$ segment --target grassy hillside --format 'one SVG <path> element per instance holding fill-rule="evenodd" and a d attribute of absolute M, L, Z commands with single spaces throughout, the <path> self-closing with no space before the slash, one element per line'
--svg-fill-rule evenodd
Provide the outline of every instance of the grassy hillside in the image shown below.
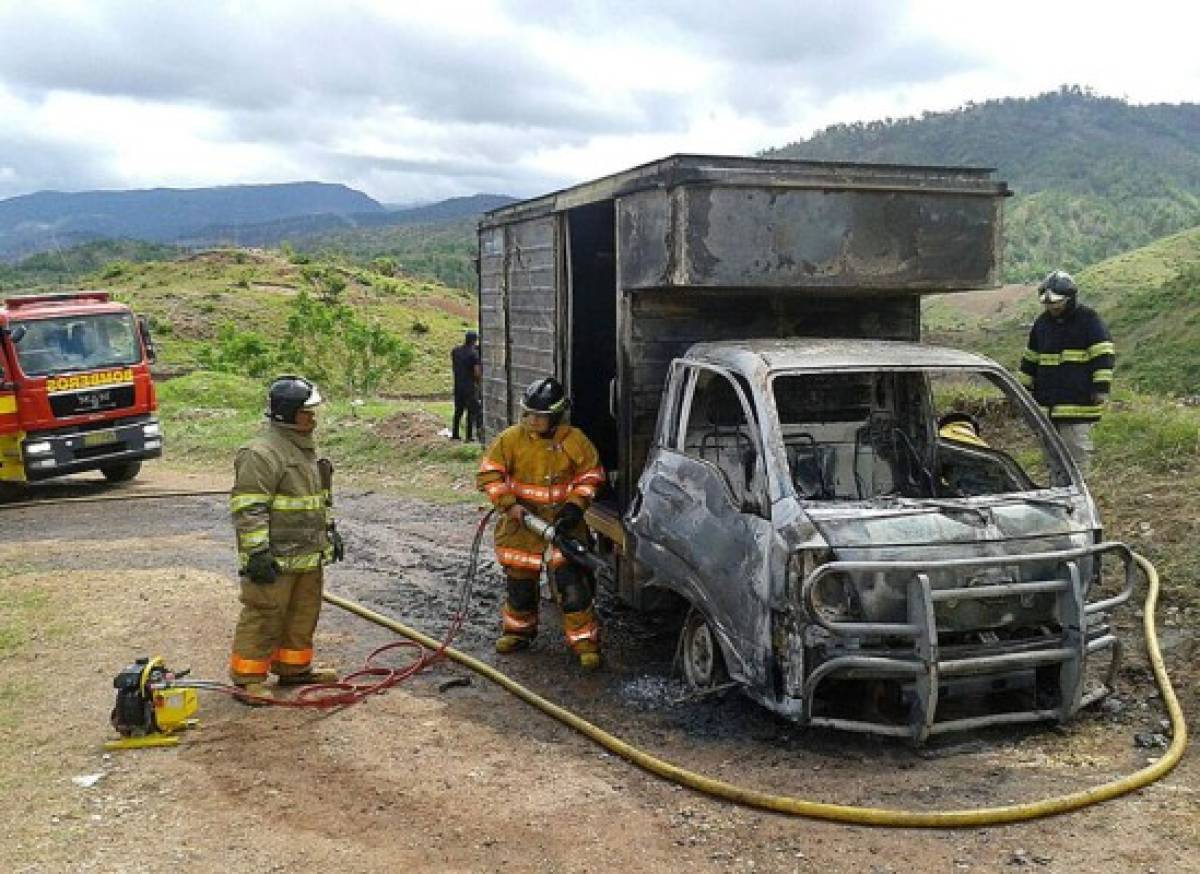
<path fill-rule="evenodd" d="M 321 234 L 293 241 L 295 249 L 318 257 L 333 253 L 358 265 L 432 279 L 444 285 L 470 292 L 476 287 L 477 277 L 474 264 L 477 252 L 476 217 L 431 223 L 413 223 Z"/>
<path fill-rule="evenodd" d="M 1157 288 L 1175 279 L 1181 272 L 1200 263 L 1200 225 L 1160 239 L 1148 245 L 1104 260 L 1080 271 L 1076 277 L 1082 289 L 1107 305 L 1113 304 L 1124 295 Z"/>
<path fill-rule="evenodd" d="M 82 283 L 110 290 L 151 319 L 164 369 L 180 373 L 200 366 L 204 345 L 214 343 L 224 325 L 259 334 L 270 343 L 279 340 L 284 330 L 291 301 L 303 290 L 313 293 L 325 276 L 337 277 L 346 284 L 339 298 L 369 320 L 377 322 L 413 346 L 414 364 L 383 390 L 389 396 L 447 394 L 452 389 L 447 353 L 475 323 L 473 299 L 467 294 L 430 281 L 382 275 L 367 268 L 346 266 L 333 262 L 294 263 L 278 251 L 214 250 L 167 261 L 111 262 Z"/>
<path fill-rule="evenodd" d="M 1114 98 L 1099 97 L 1079 88 L 1066 88 L 1033 98 L 992 100 L 941 113 L 926 113 L 920 117 L 831 126 L 805 140 L 763 153 L 768 157 L 991 166 L 1015 189 L 1017 195 L 1006 207 L 1006 277 L 1024 282 L 1060 266 L 1072 271 L 1180 230 L 1200 224 L 1200 104 L 1135 106 Z"/>

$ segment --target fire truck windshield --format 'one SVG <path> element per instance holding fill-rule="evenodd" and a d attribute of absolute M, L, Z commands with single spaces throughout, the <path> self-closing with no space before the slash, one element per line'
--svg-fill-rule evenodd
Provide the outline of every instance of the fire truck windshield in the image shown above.
<path fill-rule="evenodd" d="M 28 376 L 39 376 L 117 366 L 128 366 L 141 361 L 142 354 L 132 314 L 127 313 L 102 314 L 13 321 L 10 328 L 25 327 L 25 332 L 15 344 L 20 369 Z"/>

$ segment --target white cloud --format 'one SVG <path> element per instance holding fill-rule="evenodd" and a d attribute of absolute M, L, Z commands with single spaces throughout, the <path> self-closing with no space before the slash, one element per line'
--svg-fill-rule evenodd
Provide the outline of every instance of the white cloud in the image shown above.
<path fill-rule="evenodd" d="M 833 2 L 826 0 L 677 0 L 568 3 L 539 0 L 442 0 L 436 4 L 265 0 L 256 4 L 105 0 L 36 3 L 0 3 L 0 197 L 43 188 L 182 186 L 294 179 L 340 180 L 384 200 L 405 201 L 488 191 L 529 195 L 675 152 L 747 153 L 796 140 L 825 124 L 948 109 L 969 100 L 1031 94 L 1075 82 L 1138 101 L 1196 99 L 1200 94 L 1200 56 L 1190 44 L 1199 23 L 1189 4 L 1031 3 L 1013 0 L 981 19 L 979 4 L 936 0 Z"/>

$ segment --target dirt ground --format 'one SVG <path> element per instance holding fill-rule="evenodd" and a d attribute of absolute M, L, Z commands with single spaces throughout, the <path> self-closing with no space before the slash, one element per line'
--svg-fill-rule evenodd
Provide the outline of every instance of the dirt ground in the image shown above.
<path fill-rule="evenodd" d="M 138 656 L 156 654 L 202 678 L 222 680 L 236 611 L 232 540 L 222 497 L 58 505 L 2 510 L 0 629 L 11 629 L 0 662 L 0 870 L 16 872 L 256 872 L 503 871 L 986 872 L 1200 872 L 1200 766 L 1192 752 L 1168 778 L 1141 792 L 1077 813 L 1023 825 L 951 831 L 868 829 L 767 814 L 708 798 L 646 774 L 460 667 L 445 663 L 357 707 L 335 711 L 247 708 L 218 693 L 201 693 L 201 722 L 176 748 L 105 753 L 114 674 Z M 933 809 L 999 805 L 1085 788 L 1142 767 L 1163 750 L 1154 746 L 1164 717 L 1128 613 L 1130 646 L 1117 697 L 1067 726 L 976 733 L 915 750 L 903 744 L 796 727 L 737 695 L 689 701 L 671 670 L 675 631 L 603 602 L 609 661 L 600 673 L 583 676 L 567 658 L 552 606 L 543 607 L 544 633 L 530 652 L 501 660 L 490 651 L 501 584 L 488 561 L 457 647 L 505 669 L 538 692 L 651 752 L 691 769 L 773 792 L 847 804 Z M 440 507 L 361 490 L 342 495 L 338 508 L 350 558 L 328 572 L 327 588 L 440 637 L 465 570 L 477 508 Z M 394 636 L 328 604 L 316 638 L 321 657 L 346 671 Z M 1164 628 L 1167 661 L 1191 723 L 1198 721 L 1196 628 Z M 223 487 L 221 478 L 154 473 L 130 490 Z M 37 490 L 38 497 L 81 496 L 105 491 L 95 480 L 81 479 Z"/>

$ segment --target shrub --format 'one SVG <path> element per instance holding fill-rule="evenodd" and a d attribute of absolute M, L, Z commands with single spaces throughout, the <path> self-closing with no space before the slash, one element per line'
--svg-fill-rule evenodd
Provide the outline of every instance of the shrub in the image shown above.
<path fill-rule="evenodd" d="M 128 274 L 133 269 L 133 265 L 128 262 L 118 260 L 109 262 L 102 268 L 100 276 L 102 280 L 111 280 L 116 279 Z"/>
<path fill-rule="evenodd" d="M 374 392 L 386 379 L 407 369 L 413 358 L 412 347 L 376 323 L 367 321 L 346 305 L 316 300 L 303 290 L 292 301 L 286 328 L 286 337 L 281 347 L 278 363 L 320 382 L 337 387 L 349 394 L 368 394 Z"/>
<path fill-rule="evenodd" d="M 395 277 L 397 270 L 397 264 L 395 260 L 389 257 L 376 257 L 370 263 L 371 269 L 375 272 L 386 277 Z"/>
<path fill-rule="evenodd" d="M 242 374 L 254 377 L 264 377 L 273 372 L 277 356 L 269 341 L 253 331 L 241 331 L 228 322 L 220 328 L 216 342 L 203 344 L 197 352 L 198 362 L 207 369 L 226 373 Z"/>

